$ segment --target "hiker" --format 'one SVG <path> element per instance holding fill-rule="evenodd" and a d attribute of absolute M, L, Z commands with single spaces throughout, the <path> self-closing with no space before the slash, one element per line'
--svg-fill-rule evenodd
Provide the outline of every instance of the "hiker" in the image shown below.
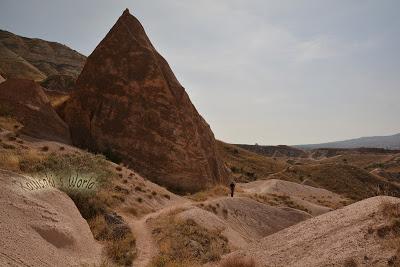
<path fill-rule="evenodd" d="M 231 197 L 233 197 L 235 188 L 235 184 L 233 180 L 230 184 L 231 193 Z"/>

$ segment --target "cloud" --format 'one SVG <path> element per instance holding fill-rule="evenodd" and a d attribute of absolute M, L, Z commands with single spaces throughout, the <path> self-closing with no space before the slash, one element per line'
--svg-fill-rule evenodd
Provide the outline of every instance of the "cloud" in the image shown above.
<path fill-rule="evenodd" d="M 341 52 L 341 48 L 343 45 L 338 43 L 331 39 L 326 37 L 319 36 L 309 40 L 307 40 L 298 44 L 297 49 L 297 54 L 296 59 L 299 61 L 308 61 L 324 59 L 328 59 L 337 55 Z"/>

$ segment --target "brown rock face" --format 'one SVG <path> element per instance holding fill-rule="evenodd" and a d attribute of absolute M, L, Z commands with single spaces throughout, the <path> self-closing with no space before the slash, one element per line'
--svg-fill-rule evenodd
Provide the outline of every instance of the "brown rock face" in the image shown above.
<path fill-rule="evenodd" d="M 227 182 L 228 174 L 216 151 L 215 139 L 209 126 L 195 109 L 184 89 L 177 80 L 165 59 L 155 50 L 139 21 L 126 10 L 88 59 L 84 68 L 76 83 L 76 89 L 64 109 L 65 120 L 70 126 L 73 142 L 77 145 L 107 154 L 119 158 L 146 177 L 175 191 L 195 191 L 214 183 Z"/>
<path fill-rule="evenodd" d="M 66 143 L 71 143 L 69 131 L 68 127 L 57 114 L 51 106 L 47 97 L 44 92 L 42 87 L 34 82 L 29 80 L 15 79 L 9 79 L 0 84 L 0 116 L 11 116 L 24 125 L 21 132 L 30 136 L 38 138 Z"/>

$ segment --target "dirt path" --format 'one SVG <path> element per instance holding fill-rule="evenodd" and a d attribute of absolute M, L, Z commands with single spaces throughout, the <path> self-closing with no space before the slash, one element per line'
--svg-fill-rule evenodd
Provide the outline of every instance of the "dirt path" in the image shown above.
<path fill-rule="evenodd" d="M 192 205 L 192 201 L 185 199 L 181 199 L 164 208 L 152 213 L 150 213 L 139 219 L 134 219 L 131 215 L 121 212 L 121 215 L 130 227 L 136 239 L 136 249 L 137 255 L 134 261 L 132 266 L 137 267 L 144 267 L 148 266 L 154 256 L 156 256 L 158 252 L 158 249 L 152 237 L 151 230 L 147 224 L 147 220 L 156 218 L 162 214 L 167 213 L 176 209 L 180 208 L 184 208 Z"/>

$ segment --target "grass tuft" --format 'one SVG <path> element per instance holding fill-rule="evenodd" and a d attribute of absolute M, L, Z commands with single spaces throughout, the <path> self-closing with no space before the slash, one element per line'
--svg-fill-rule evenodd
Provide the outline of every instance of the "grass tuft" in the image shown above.
<path fill-rule="evenodd" d="M 152 222 L 153 236 L 157 243 L 160 251 L 159 257 L 153 260 L 152 266 L 195 266 L 209 262 L 213 262 L 219 260 L 222 255 L 229 252 L 228 244 L 228 240 L 217 231 L 210 231 L 197 224 L 194 220 L 180 220 L 170 214 L 169 216 L 158 218 Z M 183 265 L 189 263 L 189 265 Z"/>
<path fill-rule="evenodd" d="M 235 255 L 237 256 L 230 257 L 222 261 L 222 262 L 220 265 L 220 267 L 255 267 L 255 263 L 254 259 L 250 258 L 242 257 Z"/>

